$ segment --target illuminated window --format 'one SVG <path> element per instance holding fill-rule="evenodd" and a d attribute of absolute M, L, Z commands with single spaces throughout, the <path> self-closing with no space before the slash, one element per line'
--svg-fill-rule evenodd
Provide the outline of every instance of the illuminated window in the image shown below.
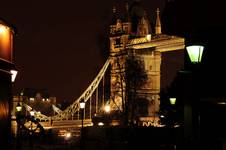
<path fill-rule="evenodd" d="M 32 97 L 30 97 L 29 100 L 33 102 L 35 99 Z"/>

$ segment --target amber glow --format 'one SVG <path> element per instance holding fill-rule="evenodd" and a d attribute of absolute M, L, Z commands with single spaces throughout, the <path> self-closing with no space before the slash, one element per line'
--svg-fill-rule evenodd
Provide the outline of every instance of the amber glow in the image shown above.
<path fill-rule="evenodd" d="M 151 34 L 148 34 L 146 37 L 149 43 L 151 40 Z"/>
<path fill-rule="evenodd" d="M 108 113 L 109 113 L 111 109 L 110 106 L 111 105 L 106 105 L 104 108 L 105 112 Z"/>
<path fill-rule="evenodd" d="M 65 139 L 68 139 L 72 137 L 70 136 L 72 136 L 70 132 L 67 132 L 65 135 Z"/>
<path fill-rule="evenodd" d="M 6 103 L 0 102 L 0 118 L 7 118 L 7 117 L 9 113 L 9 108 L 8 103 Z M 4 100 L 0 100 L 1 101 L 6 101 Z"/>
<path fill-rule="evenodd" d="M 1 24 L 0 25 L 0 58 L 2 58 L 3 59 L 11 62 L 12 60 L 11 61 L 12 57 L 11 59 L 12 49 L 12 35 L 11 30 L 7 27 Z"/>
<path fill-rule="evenodd" d="M 5 31 L 6 33 L 6 27 L 2 25 L 0 25 L 0 34 L 4 33 Z"/>

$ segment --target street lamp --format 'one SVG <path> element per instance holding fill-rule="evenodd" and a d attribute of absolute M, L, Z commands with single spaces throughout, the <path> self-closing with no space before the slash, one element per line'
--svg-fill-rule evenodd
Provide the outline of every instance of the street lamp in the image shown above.
<path fill-rule="evenodd" d="M 173 105 L 175 105 L 176 101 L 176 98 L 170 98 L 169 101 L 170 99 L 170 104 Z"/>
<path fill-rule="evenodd" d="M 16 108 L 16 111 L 19 112 L 21 112 L 22 108 L 22 107 L 18 101 Z"/>
<path fill-rule="evenodd" d="M 110 105 L 105 105 L 104 110 L 106 113 L 110 113 L 111 110 Z"/>
<path fill-rule="evenodd" d="M 192 81 L 194 85 L 192 89 L 193 93 L 193 99 L 197 99 L 194 101 L 186 101 L 184 113 L 185 117 L 185 134 L 186 136 L 190 135 L 190 132 L 195 139 L 196 140 L 198 141 L 200 137 L 200 116 L 198 110 L 199 103 L 198 84 L 197 86 L 198 80 L 198 75 L 199 68 L 197 68 L 201 62 L 202 58 L 202 55 L 204 50 L 204 46 L 198 45 L 192 45 L 186 47 L 191 63 L 193 64 L 195 68 L 192 68 L 192 72 L 194 79 L 193 77 Z"/>
<path fill-rule="evenodd" d="M 31 124 L 30 127 L 32 131 L 32 122 L 34 115 L 34 113 L 33 108 L 30 112 L 31 120 Z"/>
<path fill-rule="evenodd" d="M 194 45 L 190 46 L 187 46 L 186 48 L 191 62 L 194 63 L 200 63 L 201 61 L 204 48 L 204 46 L 198 45 Z"/>
<path fill-rule="evenodd" d="M 21 124 L 20 126 L 21 122 L 21 115 L 22 107 L 18 101 L 16 108 L 16 114 L 17 128 L 17 145 L 16 146 L 18 150 L 22 149 L 21 148 L 20 136 L 20 132 Z"/>
<path fill-rule="evenodd" d="M 30 112 L 31 119 L 30 130 L 31 130 L 29 134 L 30 134 L 31 137 L 29 139 L 29 143 L 30 147 L 33 147 L 33 138 L 32 140 L 33 136 L 32 133 L 33 135 L 32 130 L 32 123 L 35 112 L 33 111 L 33 107 Z"/>
<path fill-rule="evenodd" d="M 82 111 L 81 115 L 82 117 L 82 129 L 83 131 L 83 126 L 84 114 L 85 104 L 84 100 L 81 100 L 80 103 L 80 108 Z"/>
<path fill-rule="evenodd" d="M 33 108 L 30 112 L 31 117 L 35 116 L 34 115 L 34 113 Z"/>
<path fill-rule="evenodd" d="M 32 124 L 33 118 L 35 114 L 35 111 L 34 113 L 33 108 L 30 112 L 31 120 L 31 125 L 30 126 L 32 132 Z"/>
<path fill-rule="evenodd" d="M 82 109 L 81 118 L 82 116 L 82 121 L 81 134 L 81 149 L 83 150 L 83 127 L 84 115 L 85 103 L 84 99 L 82 99 L 79 104 L 80 105 L 80 109 Z"/>

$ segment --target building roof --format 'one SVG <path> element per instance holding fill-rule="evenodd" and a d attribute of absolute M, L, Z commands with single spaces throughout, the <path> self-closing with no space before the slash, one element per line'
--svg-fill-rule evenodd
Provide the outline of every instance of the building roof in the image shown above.
<path fill-rule="evenodd" d="M 154 47 L 156 51 L 164 52 L 169 51 L 184 49 L 184 38 L 179 37 L 175 36 L 173 36 L 161 34 L 162 35 L 157 35 L 153 36 L 151 40 L 149 42 L 146 37 L 139 38 L 135 38 L 128 41 L 127 48 L 140 49 L 149 48 Z"/>

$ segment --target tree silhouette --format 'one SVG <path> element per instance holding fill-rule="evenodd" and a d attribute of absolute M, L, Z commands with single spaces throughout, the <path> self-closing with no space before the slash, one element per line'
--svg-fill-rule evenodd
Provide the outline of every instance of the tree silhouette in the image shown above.
<path fill-rule="evenodd" d="M 125 72 L 126 93 L 126 96 L 125 113 L 127 117 L 127 121 L 133 123 L 134 120 L 136 115 L 137 105 L 137 92 L 146 81 L 147 79 L 147 75 L 144 69 L 144 63 L 139 57 L 134 54 L 128 54 L 127 59 L 126 57 Z"/>

